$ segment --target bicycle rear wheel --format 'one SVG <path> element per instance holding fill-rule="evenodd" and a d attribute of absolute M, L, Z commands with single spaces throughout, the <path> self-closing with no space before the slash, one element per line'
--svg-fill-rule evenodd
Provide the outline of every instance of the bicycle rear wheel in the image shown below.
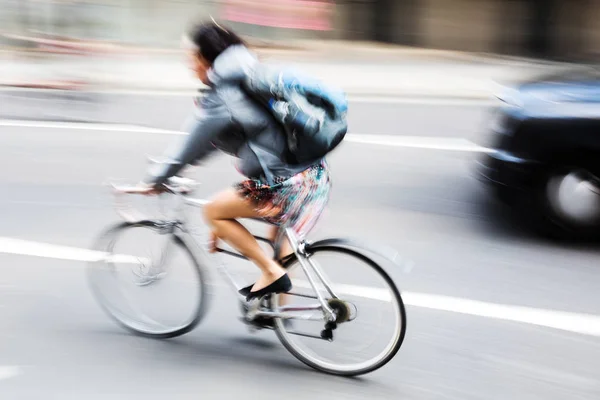
<path fill-rule="evenodd" d="M 134 333 L 153 338 L 169 338 L 182 335 L 192 330 L 200 321 L 204 314 L 206 299 L 206 293 L 202 270 L 191 251 L 179 237 L 150 221 L 132 223 L 122 223 L 108 229 L 100 238 L 94 247 L 98 251 L 105 253 L 104 257 L 90 264 L 88 271 L 88 279 L 94 296 L 104 311 L 121 326 Z"/>
<path fill-rule="evenodd" d="M 334 299 L 313 272 L 317 285 L 317 289 L 336 312 L 338 322 L 332 331 L 327 332 L 325 319 L 317 320 L 322 310 L 311 311 L 311 320 L 290 318 L 286 324 L 282 318 L 275 318 L 275 329 L 278 337 L 287 350 L 304 363 L 320 371 L 336 375 L 353 376 L 369 373 L 385 365 L 396 355 L 402 344 L 406 330 L 406 314 L 401 295 L 390 277 L 380 266 L 366 256 L 347 248 L 328 245 L 309 248 L 310 260 L 315 264 L 331 287 L 338 298 Z M 294 287 L 291 293 L 272 296 L 270 305 L 275 311 L 284 304 L 290 307 L 314 306 L 319 304 L 314 290 L 309 283 L 296 257 L 286 263 Z"/>

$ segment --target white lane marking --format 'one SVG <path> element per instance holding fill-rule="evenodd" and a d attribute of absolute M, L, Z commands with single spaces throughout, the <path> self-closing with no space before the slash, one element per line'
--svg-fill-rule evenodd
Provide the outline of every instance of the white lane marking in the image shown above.
<path fill-rule="evenodd" d="M 46 258 L 76 261 L 94 262 L 104 260 L 120 263 L 142 264 L 147 265 L 151 262 L 146 258 L 119 254 L 113 255 L 103 252 L 79 248 L 51 244 L 24 240 L 4 237 L 0 237 L 0 253 L 31 256 Z"/>
<path fill-rule="evenodd" d="M 22 373 L 21 368 L 20 368 L 16 366 L 4 366 L 0 365 L 0 381 L 12 378 L 21 374 Z"/>
<path fill-rule="evenodd" d="M 186 132 L 158 129 L 134 125 L 118 124 L 86 123 L 41 121 L 11 120 L 0 120 L 0 126 L 8 127 L 31 128 L 49 129 L 72 130 L 86 130 L 91 131 L 114 132 L 145 133 L 169 134 L 182 135 Z"/>
<path fill-rule="evenodd" d="M 524 323 L 594 336 L 600 336 L 600 316 L 527 307 L 492 303 L 446 296 L 417 293 L 402 293 L 403 298 L 406 304 L 419 307 L 452 312 L 483 317 L 508 321 Z"/>
<path fill-rule="evenodd" d="M 347 134 L 344 141 L 356 143 L 409 148 L 454 151 L 488 153 L 493 152 L 493 150 L 479 146 L 465 139 L 459 138 L 392 135 L 360 134 Z M 75 130 L 140 133 L 175 135 L 186 135 L 183 131 L 159 129 L 133 125 L 58 122 L 5 120 L 0 120 L 0 126 L 48 129 Z"/>
<path fill-rule="evenodd" d="M 509 321 L 524 323 L 564 330 L 587 335 L 600 336 L 600 316 L 580 314 L 510 305 L 505 305 L 466 299 L 437 295 L 409 292 L 403 292 L 402 297 L 405 305 L 477 316 Z M 391 293 L 385 289 L 352 285 L 338 284 L 333 286 L 333 290 L 337 293 L 387 302 L 392 302 Z M 309 281 L 293 280 L 296 287 L 311 288 Z"/>
<path fill-rule="evenodd" d="M 431 137 L 404 136 L 386 135 L 368 135 L 348 134 L 345 139 L 347 141 L 357 143 L 378 145 L 398 147 L 402 147 L 426 149 L 473 152 L 492 152 L 493 150 L 481 147 L 465 139 L 457 138 Z"/>
<path fill-rule="evenodd" d="M 391 302 L 392 298 L 391 293 L 385 289 L 354 285 L 344 284 L 332 284 L 332 290 L 337 294 L 342 294 L 352 296 L 361 297 L 384 302 Z M 299 287 L 307 289 L 311 289 L 312 287 L 308 281 L 296 279 L 293 279 L 293 284 L 295 287 Z M 321 291 L 325 291 L 325 287 L 319 287 Z"/>
<path fill-rule="evenodd" d="M 471 106 L 476 107 L 489 107 L 498 104 L 498 102 L 491 98 L 477 98 L 425 97 L 403 97 L 369 96 L 365 95 L 361 96 L 355 95 L 357 96 L 348 96 L 348 99 L 352 108 L 352 103 L 375 104 L 403 104 L 426 105 L 449 106 L 456 106 L 467 107 Z"/>
<path fill-rule="evenodd" d="M 403 292 L 402 296 L 406 305 L 501 320 L 528 324 L 587 335 L 600 337 L 600 316 L 511 305 L 498 304 L 448 296 L 411 292 Z M 54 245 L 50 244 L 0 237 L 0 253 L 19 254 L 23 255 L 56 258 L 67 260 L 86 261 L 94 261 L 103 256 L 103 253 L 84 249 Z M 384 289 L 374 288 L 351 285 L 339 285 L 338 289 L 345 294 L 377 300 L 389 301 L 391 295 Z M 122 256 L 124 261 L 138 262 L 137 258 L 129 256 Z M 307 286 L 299 280 L 299 286 Z"/>

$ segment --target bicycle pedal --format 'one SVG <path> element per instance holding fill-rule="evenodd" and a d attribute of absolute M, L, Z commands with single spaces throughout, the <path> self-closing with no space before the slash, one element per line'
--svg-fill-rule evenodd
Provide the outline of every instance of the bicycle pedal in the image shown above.
<path fill-rule="evenodd" d="M 239 321 L 240 321 L 246 325 L 252 325 L 252 320 L 248 320 L 247 318 L 243 317 L 239 317 Z"/>
<path fill-rule="evenodd" d="M 244 303 L 246 310 L 251 310 L 255 312 L 259 310 L 270 311 L 270 308 L 267 299 L 263 298 L 258 299 L 256 298 L 254 299 L 249 300 L 251 301 L 244 301 Z"/>
<path fill-rule="evenodd" d="M 326 329 L 320 332 L 322 333 L 320 334 L 321 338 L 330 342 L 334 341 L 333 340 L 333 333 L 331 329 Z"/>
<path fill-rule="evenodd" d="M 273 325 L 272 320 L 259 318 L 260 319 L 249 320 L 245 318 L 240 318 L 241 321 L 248 326 L 251 330 L 251 331 L 255 331 L 265 329 L 274 329 Z"/>

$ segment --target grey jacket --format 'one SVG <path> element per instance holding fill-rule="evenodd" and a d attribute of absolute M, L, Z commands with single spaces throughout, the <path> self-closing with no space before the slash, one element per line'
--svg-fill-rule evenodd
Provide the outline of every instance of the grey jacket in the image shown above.
<path fill-rule="evenodd" d="M 181 143 L 166 154 L 167 162 L 150 172 L 149 183 L 158 184 L 164 183 L 166 179 L 175 175 L 188 164 L 197 164 L 212 152 L 217 149 L 237 157 L 237 170 L 247 177 L 269 181 L 274 176 L 287 178 L 308 168 L 313 162 L 300 165 L 293 165 L 286 163 L 284 155 L 287 150 L 286 137 L 282 127 L 275 121 L 269 112 L 251 98 L 241 89 L 240 82 L 245 75 L 258 61 L 245 46 L 231 46 L 217 58 L 208 74 L 211 85 L 205 96 L 200 98 L 195 114 L 191 119 L 187 129 L 189 133 Z"/>

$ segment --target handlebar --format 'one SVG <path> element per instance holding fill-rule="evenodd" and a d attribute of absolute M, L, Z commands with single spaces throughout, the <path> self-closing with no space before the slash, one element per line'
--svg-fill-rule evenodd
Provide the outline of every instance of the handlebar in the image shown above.
<path fill-rule="evenodd" d="M 190 178 L 178 177 L 172 177 L 167 180 L 167 183 L 162 184 L 161 187 L 167 192 L 171 194 L 188 194 L 193 191 L 194 187 L 200 185 L 200 183 Z M 109 186 L 118 194 L 142 194 L 146 192 L 146 188 L 136 185 L 120 185 L 113 183 L 109 183 Z"/>
<path fill-rule="evenodd" d="M 124 195 L 143 195 L 148 193 L 148 188 L 141 185 L 121 184 L 109 181 L 104 184 L 110 187 L 114 196 L 115 206 L 117 213 L 124 219 L 131 222 L 148 219 L 150 217 L 140 212 L 126 199 Z M 163 192 L 175 195 L 186 203 L 194 205 L 203 205 L 208 201 L 199 199 L 193 199 L 188 197 L 200 183 L 191 178 L 179 176 L 175 176 L 166 180 L 160 187 Z M 161 164 L 165 160 L 157 160 L 147 156 L 147 161 L 151 164 Z"/>

